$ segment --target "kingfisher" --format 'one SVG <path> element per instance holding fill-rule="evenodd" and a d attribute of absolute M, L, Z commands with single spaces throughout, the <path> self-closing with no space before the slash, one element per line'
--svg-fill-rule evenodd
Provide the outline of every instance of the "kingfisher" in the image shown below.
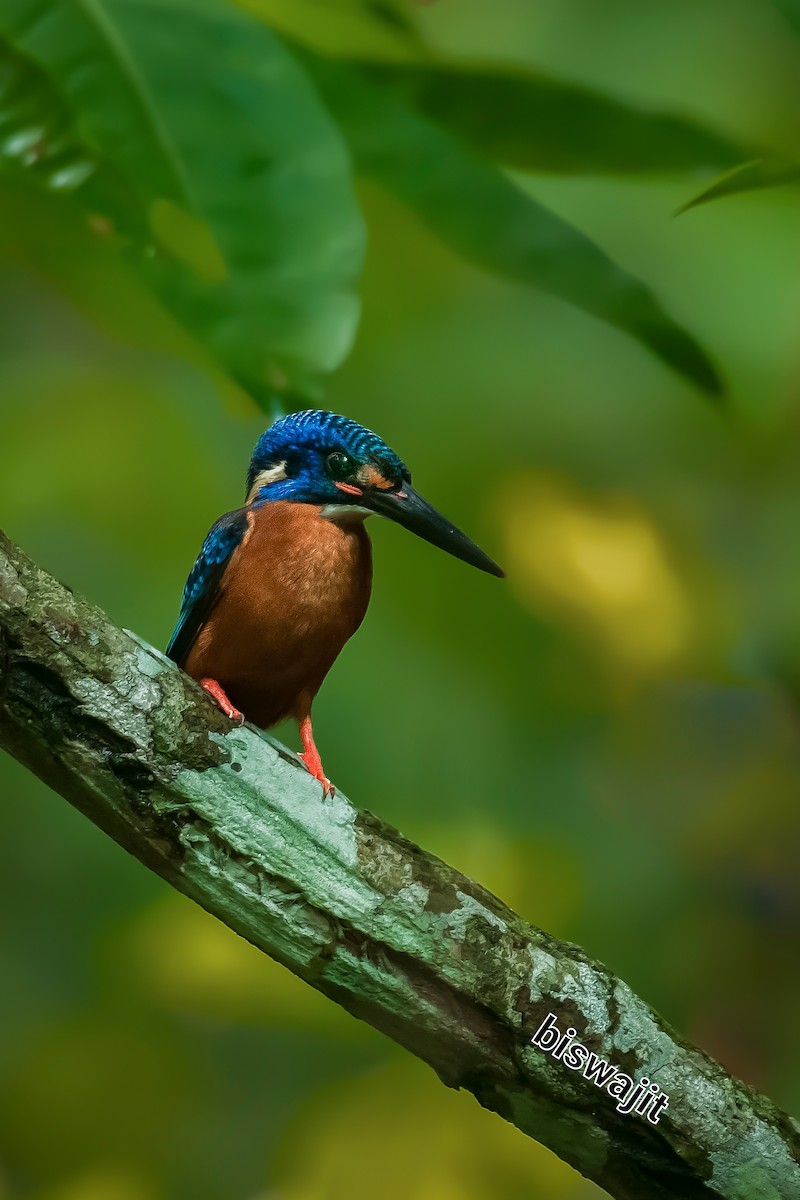
<path fill-rule="evenodd" d="M 371 592 L 372 555 L 364 520 L 374 514 L 385 516 L 438 547 L 485 572 L 502 578 L 502 569 L 413 489 L 407 465 L 374 433 L 349 418 L 317 409 L 282 416 L 258 439 L 248 469 L 244 505 L 220 517 L 210 529 L 186 583 L 179 616 L 167 649 L 167 655 L 212 696 L 226 717 L 268 729 L 287 717 L 297 721 L 303 750 L 299 757 L 327 795 L 334 793 L 314 741 L 311 719 L 312 702 L 337 656 L 364 619 Z"/>

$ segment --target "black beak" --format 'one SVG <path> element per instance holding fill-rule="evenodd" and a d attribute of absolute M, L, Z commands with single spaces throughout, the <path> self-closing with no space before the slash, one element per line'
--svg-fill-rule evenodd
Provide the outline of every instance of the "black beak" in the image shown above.
<path fill-rule="evenodd" d="M 389 518 L 415 534 L 463 561 L 497 577 L 504 577 L 504 571 L 481 550 L 463 533 L 429 504 L 409 484 L 404 483 L 399 491 L 380 490 L 376 488 L 365 492 L 360 502 L 374 511 Z"/>

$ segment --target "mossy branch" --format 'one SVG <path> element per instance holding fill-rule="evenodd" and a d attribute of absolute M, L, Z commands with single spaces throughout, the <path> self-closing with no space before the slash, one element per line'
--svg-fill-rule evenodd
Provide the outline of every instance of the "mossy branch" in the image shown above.
<path fill-rule="evenodd" d="M 429 1063 L 447 1086 L 467 1088 L 484 1105 L 544 1144 L 619 1200 L 691 1200 L 718 1196 L 736 1200 L 797 1200 L 800 1194 L 799 1127 L 769 1101 L 729 1076 L 720 1065 L 684 1041 L 626 985 L 578 948 L 529 925 L 483 889 L 340 795 L 327 799 L 291 753 L 255 729 L 233 727 L 198 687 L 160 655 L 41 571 L 0 533 L 0 744 L 157 874 L 304 980 Z M 594 1053 L 634 1079 L 647 1075 L 670 1099 L 658 1123 L 619 1112 L 610 1094 L 530 1042 L 548 1012 Z"/>

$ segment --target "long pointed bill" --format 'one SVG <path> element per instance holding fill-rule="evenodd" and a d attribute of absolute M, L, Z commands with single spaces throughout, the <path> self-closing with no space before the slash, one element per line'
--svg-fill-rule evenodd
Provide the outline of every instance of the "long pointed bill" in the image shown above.
<path fill-rule="evenodd" d="M 409 484 L 405 483 L 400 491 L 394 492 L 375 489 L 365 493 L 360 502 L 374 511 L 389 518 L 415 534 L 463 561 L 497 577 L 504 577 L 502 569 L 481 550 L 462 532 L 429 504 Z"/>

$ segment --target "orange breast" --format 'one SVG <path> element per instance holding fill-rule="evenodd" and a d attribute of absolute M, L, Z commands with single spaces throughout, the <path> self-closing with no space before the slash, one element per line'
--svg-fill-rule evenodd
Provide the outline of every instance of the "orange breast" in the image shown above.
<path fill-rule="evenodd" d="M 313 698 L 344 644 L 363 621 L 371 590 L 371 546 L 361 520 L 340 524 L 321 518 L 318 506 L 279 501 L 263 505 L 252 513 L 250 531 L 230 562 L 220 588 L 220 597 L 189 652 L 184 668 L 194 678 L 211 677 L 219 682 L 234 705 L 255 723 L 266 729 L 288 715 L 300 721 L 309 711 Z"/>

